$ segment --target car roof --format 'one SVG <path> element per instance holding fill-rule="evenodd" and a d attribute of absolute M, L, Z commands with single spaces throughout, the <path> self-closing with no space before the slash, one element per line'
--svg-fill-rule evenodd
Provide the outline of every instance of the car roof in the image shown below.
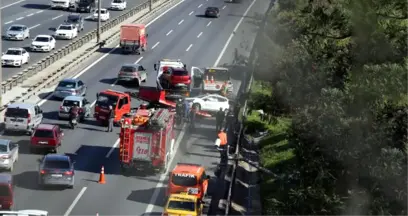
<path fill-rule="evenodd" d="M 129 63 L 127 64 L 123 64 L 122 67 L 124 66 L 129 67 L 137 67 L 141 65 L 139 64 L 133 64 Z"/>
<path fill-rule="evenodd" d="M 41 125 L 40 123 L 36 129 L 39 130 L 37 129 L 44 130 L 53 130 L 56 126 L 57 125 L 49 124 L 44 124 L 42 123 Z"/>
<path fill-rule="evenodd" d="M 6 49 L 9 50 L 17 50 L 21 51 L 24 49 L 22 48 L 11 47 L 11 48 Z"/>
<path fill-rule="evenodd" d="M 0 145 L 7 145 L 12 141 L 4 139 L 0 139 Z"/>
<path fill-rule="evenodd" d="M 198 164 L 179 163 L 178 163 L 174 169 L 173 168 L 173 172 L 178 173 L 185 173 L 196 174 L 196 175 L 201 173 L 201 170 L 204 171 L 204 167 Z"/>
<path fill-rule="evenodd" d="M 53 36 L 49 35 L 38 35 L 35 37 L 48 37 L 49 38 Z"/>
<path fill-rule="evenodd" d="M 61 82 L 75 82 L 79 81 L 79 79 L 71 78 L 65 78 L 60 81 Z"/>
<path fill-rule="evenodd" d="M 0 183 L 12 183 L 12 175 L 8 173 L 0 173 Z"/>
<path fill-rule="evenodd" d="M 74 17 L 78 18 L 82 16 L 79 14 L 69 14 L 68 17 Z"/>
<path fill-rule="evenodd" d="M 69 156 L 60 154 L 46 154 L 48 155 L 44 156 L 45 159 L 50 160 L 69 160 Z"/>
<path fill-rule="evenodd" d="M 69 100 L 70 101 L 81 101 L 85 98 L 81 96 L 68 96 L 64 98 L 63 101 Z"/>
<path fill-rule="evenodd" d="M 208 9 L 218 9 L 218 7 L 210 6 L 208 7 L 206 8 Z"/>
<path fill-rule="evenodd" d="M 16 108 L 25 109 L 29 109 L 35 106 L 35 104 L 27 103 L 14 103 L 9 105 L 8 104 L 7 108 Z"/>

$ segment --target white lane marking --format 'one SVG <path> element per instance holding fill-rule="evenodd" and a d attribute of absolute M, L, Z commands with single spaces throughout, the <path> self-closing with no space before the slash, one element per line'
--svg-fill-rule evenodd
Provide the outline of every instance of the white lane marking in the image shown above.
<path fill-rule="evenodd" d="M 90 106 L 91 108 L 96 104 L 96 100 L 92 102 Z"/>
<path fill-rule="evenodd" d="M 170 30 L 166 35 L 166 36 L 170 35 L 173 31 L 174 30 Z"/>
<path fill-rule="evenodd" d="M 106 154 L 105 158 L 109 158 L 110 156 L 118 145 L 120 141 L 120 139 L 118 139 L 107 154 Z"/>
<path fill-rule="evenodd" d="M 34 13 L 33 13 L 26 15 L 26 17 L 29 17 L 34 15 Z"/>
<path fill-rule="evenodd" d="M 159 45 L 161 43 L 159 42 L 158 42 L 154 44 L 151 49 L 153 49 Z"/>
<path fill-rule="evenodd" d="M 201 3 L 198 7 L 198 8 L 202 7 L 202 5 Z"/>
<path fill-rule="evenodd" d="M 155 205 L 151 203 L 156 203 L 160 190 L 158 189 L 161 188 L 163 185 L 163 183 L 167 176 L 172 163 L 175 157 L 175 155 L 174 155 L 170 159 L 165 173 L 161 175 L 160 179 L 155 188 L 156 188 L 149 203 L 150 203 L 147 207 L 145 211 L 146 213 L 152 211 Z M 185 133 L 185 125 L 184 123 L 182 130 L 176 140 L 174 148 L 174 154 L 177 152 L 180 142 L 182 139 Z"/>
<path fill-rule="evenodd" d="M 177 24 L 179 25 L 183 23 L 184 21 L 184 19 L 182 20 Z"/>
<path fill-rule="evenodd" d="M 214 67 L 218 65 L 228 46 L 237 30 L 243 21 L 244 17 L 245 18 L 249 11 L 257 0 L 254 0 L 249 6 L 247 9 L 244 13 L 242 17 L 237 24 L 233 30 L 233 31 L 230 35 L 222 50 L 221 49 L 221 53 L 218 57 L 215 63 L 214 62 Z"/>
<path fill-rule="evenodd" d="M 71 78 L 77 78 L 81 76 L 81 75 L 85 73 L 91 68 L 97 64 L 113 52 L 120 46 L 118 45 L 115 47 L 110 51 L 102 56 L 84 69 L 74 76 Z M 147 22 L 146 27 L 148 27 L 170 11 L 182 3 L 186 1 L 185 0 L 181 0 L 181 1 L 171 7 L 159 15 L 148 23 Z M 53 94 L 51 93 L 45 98 L 39 102 L 38 103 L 37 105 L 40 106 L 42 105 L 50 99 L 52 98 Z"/>
<path fill-rule="evenodd" d="M 84 193 L 86 191 L 87 187 L 83 187 L 77 196 L 74 200 L 72 204 L 70 205 L 68 209 L 65 213 L 64 216 L 68 216 L 72 211 L 75 206 L 78 202 Z"/>
<path fill-rule="evenodd" d="M 37 11 L 36 14 L 38 14 L 44 12 L 43 10 L 39 10 L 41 11 Z"/>
<path fill-rule="evenodd" d="M 41 25 L 42 24 L 39 24 L 35 25 L 31 27 L 29 27 L 29 29 L 33 29 Z"/>
<path fill-rule="evenodd" d="M 167 176 L 171 165 L 175 156 L 172 156 L 169 161 L 169 165 L 165 173 L 166 174 L 162 174 L 155 188 L 154 192 L 150 201 L 149 204 L 144 212 L 151 212 L 155 206 L 155 205 L 151 203 L 156 203 L 157 200 L 160 192 L 160 188 L 163 186 L 164 180 L 165 180 Z M 245 17 L 256 1 L 257 0 L 254 0 L 249 6 L 247 10 L 245 12 L 243 16 L 234 29 L 232 34 L 230 35 L 233 35 L 238 28 L 242 22 L 243 18 Z M 225 45 L 221 51 L 215 63 L 214 62 L 215 67 L 217 65 L 224 54 L 227 46 L 228 46 L 231 40 L 230 37 L 225 44 Z M 183 129 L 180 134 L 177 138 L 175 146 L 175 152 L 177 152 L 178 146 L 184 135 L 185 131 L 184 129 L 185 125 L 183 125 Z"/>
<path fill-rule="evenodd" d="M 198 39 L 203 33 L 204 32 L 200 32 L 197 36 Z"/>
<path fill-rule="evenodd" d="M 21 1 L 17 1 L 8 5 L 6 5 L 0 8 L 1 9 L 7 8 L 14 5 L 24 1 L 26 0 L 19 0 Z"/>
<path fill-rule="evenodd" d="M 3 24 L 5 24 L 6 25 L 12 23 L 13 23 L 13 21 L 9 21 Z"/>
<path fill-rule="evenodd" d="M 117 78 L 111 85 L 112 87 L 116 85 L 118 81 Z M 136 64 L 140 62 L 143 58 L 144 57 L 141 57 L 137 60 L 136 61 L 134 64 Z M 93 106 L 91 103 L 91 109 Z M 96 103 L 96 99 L 95 102 L 93 104 Z"/>
<path fill-rule="evenodd" d="M 226 7 L 227 6 L 223 6 L 222 9 L 225 9 Z"/>
<path fill-rule="evenodd" d="M 211 25 L 212 21 L 209 21 L 209 24 L 208 22 L 207 27 Z"/>
<path fill-rule="evenodd" d="M 193 14 L 194 12 L 195 11 L 191 11 L 189 14 L 189 16 Z"/>
<path fill-rule="evenodd" d="M 16 19 L 17 21 L 20 20 L 24 19 L 24 17 L 20 17 Z"/>
<path fill-rule="evenodd" d="M 60 16 L 53 17 L 52 20 L 55 20 L 63 16 L 64 15 L 58 15 Z"/>
<path fill-rule="evenodd" d="M 186 50 L 187 53 L 191 48 L 193 45 L 194 44 L 190 44 Z"/>

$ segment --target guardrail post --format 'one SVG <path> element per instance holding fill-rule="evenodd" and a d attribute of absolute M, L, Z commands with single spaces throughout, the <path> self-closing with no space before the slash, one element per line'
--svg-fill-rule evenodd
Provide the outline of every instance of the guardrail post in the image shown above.
<path fill-rule="evenodd" d="M 149 0 L 149 11 L 152 11 L 152 0 Z"/>

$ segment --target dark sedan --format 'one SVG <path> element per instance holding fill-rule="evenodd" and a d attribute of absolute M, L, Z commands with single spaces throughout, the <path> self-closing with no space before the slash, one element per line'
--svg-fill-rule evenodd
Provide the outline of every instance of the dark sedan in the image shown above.
<path fill-rule="evenodd" d="M 219 16 L 219 12 L 220 14 L 219 8 L 215 7 L 207 7 L 205 12 L 205 16 L 208 17 L 214 17 L 218 18 Z"/>
<path fill-rule="evenodd" d="M 69 188 L 74 188 L 74 177 L 75 173 L 74 168 L 74 164 L 69 157 L 65 155 L 55 154 L 48 154 L 41 160 L 39 174 L 39 185 L 42 186 L 50 185 L 61 186 L 66 186 Z"/>

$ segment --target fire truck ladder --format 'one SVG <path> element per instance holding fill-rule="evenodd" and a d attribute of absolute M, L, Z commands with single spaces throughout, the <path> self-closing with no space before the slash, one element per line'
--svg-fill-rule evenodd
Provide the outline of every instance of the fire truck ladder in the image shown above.
<path fill-rule="evenodd" d="M 125 162 L 129 162 L 129 154 L 130 150 L 129 148 L 131 140 L 131 128 L 125 128 L 124 131 L 123 140 L 123 144 L 122 161 Z"/>

